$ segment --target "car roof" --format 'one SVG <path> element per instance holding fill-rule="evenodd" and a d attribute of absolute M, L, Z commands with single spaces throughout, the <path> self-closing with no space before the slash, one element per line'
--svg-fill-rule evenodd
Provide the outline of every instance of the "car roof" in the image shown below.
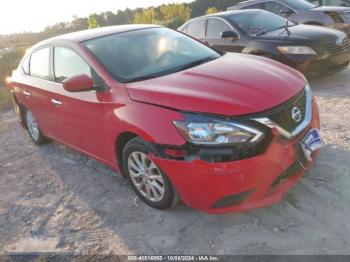
<path fill-rule="evenodd" d="M 195 18 L 189 21 L 192 21 L 198 19 L 213 17 L 226 17 L 231 15 L 235 15 L 247 13 L 263 12 L 267 12 L 267 11 L 259 9 L 245 9 L 241 10 L 230 10 L 217 13 L 213 14 L 211 14 Z"/>
<path fill-rule="evenodd" d="M 42 41 L 36 44 L 33 48 L 44 45 L 53 44 L 59 42 L 69 42 L 78 43 L 97 38 L 105 36 L 110 35 L 143 29 L 161 27 L 157 25 L 135 24 L 127 24 L 129 25 L 124 25 L 110 26 L 98 28 L 79 31 L 61 35 L 50 38 Z"/>
<path fill-rule="evenodd" d="M 228 8 L 238 8 L 242 6 L 248 5 L 261 2 L 263 2 L 266 0 L 245 0 L 247 1 L 243 1 L 238 3 L 234 6 Z"/>

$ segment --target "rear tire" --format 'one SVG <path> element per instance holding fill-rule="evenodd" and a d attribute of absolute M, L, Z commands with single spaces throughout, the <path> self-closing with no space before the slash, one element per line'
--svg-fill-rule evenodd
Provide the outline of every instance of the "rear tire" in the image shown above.
<path fill-rule="evenodd" d="M 33 113 L 29 110 L 25 110 L 25 115 L 24 113 L 25 119 L 25 121 L 28 133 L 32 140 L 35 144 L 40 145 L 47 143 L 49 141 L 48 138 L 45 137 L 40 129 L 35 117 L 34 117 Z"/>
<path fill-rule="evenodd" d="M 143 139 L 137 137 L 128 142 L 123 149 L 123 168 L 134 190 L 140 199 L 141 199 L 148 205 L 154 208 L 162 210 L 176 206 L 180 202 L 180 198 L 178 194 L 168 178 L 153 161 L 149 158 L 149 154 L 153 154 L 160 157 L 165 157 L 155 146 L 142 140 Z"/>

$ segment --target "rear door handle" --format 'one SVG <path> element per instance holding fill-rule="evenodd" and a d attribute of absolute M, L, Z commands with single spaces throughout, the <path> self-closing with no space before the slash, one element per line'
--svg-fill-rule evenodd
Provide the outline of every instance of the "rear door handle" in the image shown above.
<path fill-rule="evenodd" d="M 52 104 L 54 104 L 54 106 L 59 107 L 63 104 L 61 101 L 55 99 L 51 99 Z"/>
<path fill-rule="evenodd" d="M 31 93 L 27 91 L 23 91 L 23 94 L 28 97 L 28 98 L 32 96 L 32 94 Z"/>

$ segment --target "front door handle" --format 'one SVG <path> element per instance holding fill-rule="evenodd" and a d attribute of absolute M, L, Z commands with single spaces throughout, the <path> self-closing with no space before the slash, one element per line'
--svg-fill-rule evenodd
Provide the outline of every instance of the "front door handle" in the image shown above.
<path fill-rule="evenodd" d="M 23 91 L 23 94 L 29 98 L 29 96 L 30 98 L 32 94 L 31 93 L 27 91 Z"/>
<path fill-rule="evenodd" d="M 55 99 L 51 99 L 52 104 L 54 104 L 54 106 L 59 107 L 63 104 L 61 101 Z"/>

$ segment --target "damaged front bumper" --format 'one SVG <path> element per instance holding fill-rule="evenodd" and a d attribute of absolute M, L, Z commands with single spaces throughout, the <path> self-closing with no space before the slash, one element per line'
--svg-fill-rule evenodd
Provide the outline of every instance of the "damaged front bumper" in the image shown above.
<path fill-rule="evenodd" d="M 306 132 L 312 128 L 319 128 L 319 122 L 317 104 L 314 101 L 312 119 L 310 125 L 296 137 L 291 140 L 282 139 L 277 129 L 273 129 L 273 138 L 264 153 L 253 157 L 235 161 L 220 163 L 212 163 L 197 159 L 192 161 L 165 159 L 154 156 L 149 156 L 169 178 L 185 203 L 189 206 L 210 213 L 218 214 L 230 212 L 239 212 L 278 203 L 289 189 L 300 180 L 306 170 L 313 164 L 318 153 L 318 150 L 314 154 L 311 162 L 307 161 L 300 150 L 300 142 Z"/>

